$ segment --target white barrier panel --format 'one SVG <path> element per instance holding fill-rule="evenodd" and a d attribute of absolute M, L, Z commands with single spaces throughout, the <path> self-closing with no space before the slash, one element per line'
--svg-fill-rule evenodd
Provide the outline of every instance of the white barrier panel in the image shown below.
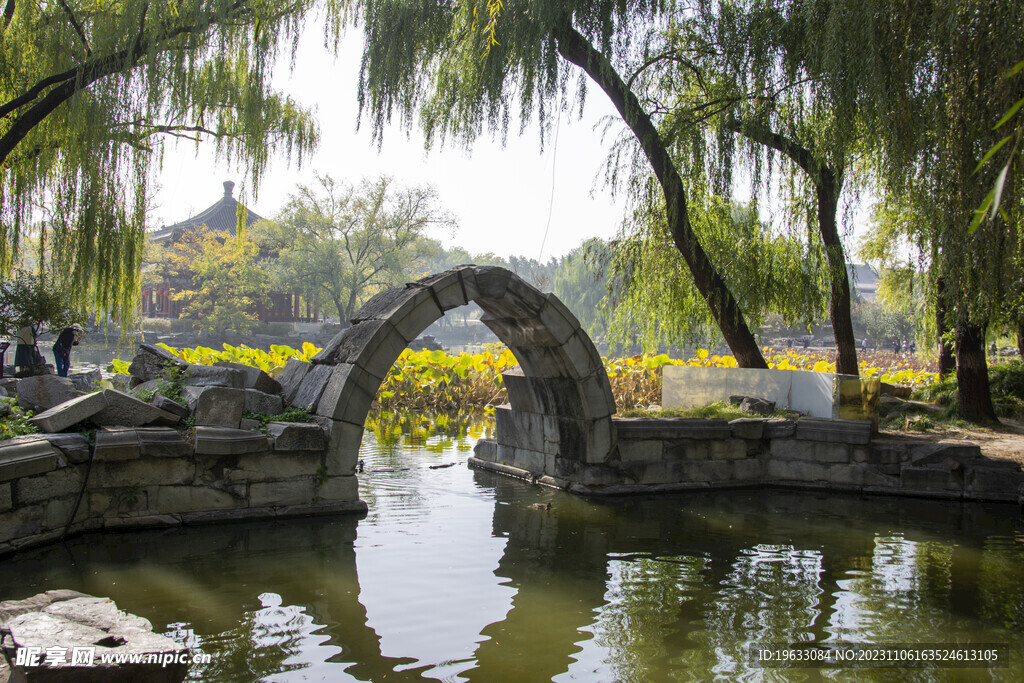
<path fill-rule="evenodd" d="M 814 417 L 833 418 L 834 392 L 834 375 L 830 373 L 820 373 L 803 371 L 683 366 L 665 365 L 663 369 L 662 408 L 695 408 L 717 401 L 728 402 L 730 395 L 750 396 L 774 401 L 779 408 L 790 408 Z"/>

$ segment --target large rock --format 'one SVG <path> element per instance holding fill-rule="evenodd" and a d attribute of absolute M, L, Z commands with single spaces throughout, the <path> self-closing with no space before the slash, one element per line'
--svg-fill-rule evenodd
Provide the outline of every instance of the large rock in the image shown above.
<path fill-rule="evenodd" d="M 38 376 L 22 378 L 17 385 L 18 402 L 22 407 L 35 412 L 42 412 L 72 399 L 82 394 L 69 379 L 50 375 L 40 375 Z"/>
<path fill-rule="evenodd" d="M 29 418 L 29 421 L 43 432 L 59 432 L 67 428 L 92 417 L 107 407 L 107 402 L 103 392 L 95 392 L 72 399 Z"/>
<path fill-rule="evenodd" d="M 143 426 L 147 425 L 174 426 L 180 421 L 180 417 L 137 399 L 125 393 L 116 390 L 108 389 L 103 392 L 107 402 L 107 407 L 92 417 L 92 422 L 101 426 Z"/>
<path fill-rule="evenodd" d="M 257 390 L 269 394 L 279 394 L 283 392 L 282 385 L 263 370 L 242 364 L 224 361 L 214 363 L 214 367 L 226 367 L 235 369 L 241 371 L 244 376 L 244 388 Z"/>
<path fill-rule="evenodd" d="M 12 615 L 0 621 L 0 633 L 7 658 L 12 664 L 12 680 L 37 681 L 148 681 L 156 683 L 171 683 L 183 680 L 188 671 L 188 664 L 176 660 L 185 653 L 185 647 L 167 637 L 154 633 L 148 620 L 119 610 L 113 600 L 77 594 L 70 591 L 50 591 L 26 600 L 0 603 L 0 611 Z M 44 665 L 48 652 L 63 651 L 67 661 L 59 668 Z M 18 651 L 30 648 L 30 652 L 39 653 L 38 661 L 16 664 Z M 91 661 L 71 666 L 72 654 L 78 648 L 93 655 Z M 137 659 L 140 663 L 110 663 L 100 660 L 105 655 L 127 659 Z"/>
<path fill-rule="evenodd" d="M 159 347 L 148 344 L 140 344 L 139 352 L 135 357 L 129 367 L 130 374 L 139 383 L 158 378 L 165 368 L 172 366 L 184 368 L 187 364 L 179 358 Z"/>

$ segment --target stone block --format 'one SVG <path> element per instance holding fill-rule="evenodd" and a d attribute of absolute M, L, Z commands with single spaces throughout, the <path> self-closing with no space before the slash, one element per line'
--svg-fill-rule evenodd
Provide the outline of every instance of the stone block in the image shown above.
<path fill-rule="evenodd" d="M 578 320 L 557 296 L 553 294 L 546 294 L 546 300 L 539 312 L 537 318 L 549 333 L 559 344 L 567 342 L 572 335 L 581 328 Z"/>
<path fill-rule="evenodd" d="M 42 435 L 49 443 L 60 451 L 65 457 L 68 462 L 75 464 L 80 464 L 88 461 L 91 454 L 91 448 L 83 435 L 79 433 L 66 433 L 62 434 L 46 434 Z"/>
<path fill-rule="evenodd" d="M 0 482 L 7 481 L 52 471 L 58 467 L 58 452 L 45 438 L 37 437 L 29 437 L 0 442 Z"/>
<path fill-rule="evenodd" d="M 290 481 L 257 482 L 249 485 L 249 501 L 250 507 L 277 507 L 289 505 L 299 505 L 313 502 L 316 491 L 315 480 L 312 477 L 300 480 Z"/>
<path fill-rule="evenodd" d="M 330 364 L 347 363 L 360 365 L 368 372 L 380 378 L 384 377 L 407 343 L 391 323 L 385 320 L 364 320 L 343 331 L 333 338 L 313 359 L 314 364 Z"/>
<path fill-rule="evenodd" d="M 135 428 L 139 443 L 139 450 L 142 457 L 175 457 L 186 458 L 191 457 L 193 450 L 192 444 L 185 440 L 180 432 L 172 428 L 156 427 Z"/>
<path fill-rule="evenodd" d="M 100 426 L 124 426 L 129 427 L 151 425 L 175 426 L 180 421 L 180 417 L 139 400 L 123 392 L 107 388 L 103 393 L 107 403 L 105 408 L 91 417 L 91 421 Z"/>
<path fill-rule="evenodd" d="M 253 430 L 257 430 L 261 427 L 261 423 L 257 420 L 243 417 L 240 421 L 239 429 L 248 431 Z"/>
<path fill-rule="evenodd" d="M 325 446 L 324 432 L 318 424 L 310 423 L 269 422 L 267 426 L 267 434 L 272 437 L 275 451 L 323 451 Z"/>
<path fill-rule="evenodd" d="M 219 427 L 197 426 L 195 430 L 195 454 L 200 455 L 236 455 L 264 451 L 268 451 L 270 447 L 269 439 L 262 433 L 244 430 Z"/>
<path fill-rule="evenodd" d="M 798 439 L 850 444 L 866 444 L 870 442 L 872 426 L 870 422 L 855 420 L 850 420 L 804 417 L 797 422 L 796 437 Z"/>
<path fill-rule="evenodd" d="M 806 441 L 798 439 L 776 439 L 771 442 L 770 454 L 773 459 L 796 460 L 812 462 L 845 463 L 850 462 L 850 452 L 848 444 Z"/>
<path fill-rule="evenodd" d="M 233 428 L 238 429 L 245 405 L 246 395 L 243 389 L 214 386 L 207 386 L 199 394 L 194 412 L 195 425 Z"/>
<path fill-rule="evenodd" d="M 82 487 L 82 475 L 77 468 L 68 467 L 51 471 L 41 475 L 25 477 L 13 482 L 14 492 L 14 499 L 20 505 L 35 503 L 70 495 L 77 495 Z"/>
<path fill-rule="evenodd" d="M 44 509 L 43 505 L 33 505 L 20 507 L 9 512 L 0 513 L 0 542 L 16 539 L 36 534 L 45 530 L 43 525 Z"/>
<path fill-rule="evenodd" d="M 365 371 L 361 366 L 348 363 L 339 363 L 332 368 L 326 381 L 323 391 L 315 408 L 315 412 L 321 416 L 357 424 L 364 422 L 379 387 L 381 380 Z"/>
<path fill-rule="evenodd" d="M 355 476 L 338 476 L 334 477 L 329 477 L 325 480 L 320 482 L 316 492 L 317 497 L 321 501 L 355 501 L 359 499 L 358 494 L 358 482 Z"/>
<path fill-rule="evenodd" d="M 789 438 L 794 436 L 796 431 L 796 422 L 783 418 L 771 418 L 773 419 L 763 420 L 763 438 L 773 439 L 782 438 Z"/>
<path fill-rule="evenodd" d="M 621 462 L 628 462 L 661 461 L 663 457 L 663 442 L 660 440 L 639 440 L 639 441 L 619 439 L 618 445 Z"/>
<path fill-rule="evenodd" d="M 189 408 L 157 392 L 154 396 L 151 402 L 153 406 L 172 414 L 183 418 L 189 415 Z"/>
<path fill-rule="evenodd" d="M 603 366 L 601 358 L 589 336 L 583 330 L 579 330 L 561 347 L 564 351 L 570 370 L 570 376 L 575 379 L 583 379 L 597 372 L 603 372 Z"/>
<path fill-rule="evenodd" d="M 183 379 L 185 385 L 193 386 L 220 387 L 240 389 L 245 389 L 245 373 L 233 367 L 219 367 L 194 364 L 190 364 L 185 368 Z"/>
<path fill-rule="evenodd" d="M 767 461 L 765 475 L 767 479 L 779 482 L 825 483 L 829 481 L 829 466 L 822 463 L 796 460 L 780 460 L 775 459 Z"/>
<path fill-rule="evenodd" d="M 745 440 L 733 439 L 712 441 L 708 443 L 709 455 L 709 460 L 728 460 L 745 459 L 747 456 L 747 450 Z"/>
<path fill-rule="evenodd" d="M 920 467 L 944 463 L 948 460 L 963 463 L 984 460 L 978 444 L 969 441 L 955 440 L 944 440 L 936 443 L 927 442 L 909 445 L 907 449 L 908 458 L 913 465 Z"/>
<path fill-rule="evenodd" d="M 362 424 L 354 424 L 346 422 L 335 421 L 329 435 L 325 460 L 328 474 L 332 476 L 348 475 L 354 473 L 359 456 L 359 451 L 364 429 Z"/>
<path fill-rule="evenodd" d="M 741 439 L 752 439 L 754 440 L 761 439 L 764 433 L 764 420 L 753 418 L 740 418 L 729 421 L 734 437 Z"/>
<path fill-rule="evenodd" d="M 166 380 L 160 379 L 152 379 L 132 386 L 126 393 L 139 399 L 148 402 L 153 395 L 164 386 Z"/>
<path fill-rule="evenodd" d="M 764 473 L 766 461 L 755 458 L 748 458 L 743 460 L 736 460 L 732 462 L 733 473 L 732 473 L 733 481 L 737 483 L 752 483 L 759 482 L 764 479 Z"/>
<path fill-rule="evenodd" d="M 13 507 L 12 484 L 11 482 L 6 482 L 0 485 L 0 513 L 9 511 Z M 0 620 L 2 620 L 2 615 L 0 615 Z"/>
<path fill-rule="evenodd" d="M 537 378 L 566 378 L 573 379 L 570 365 L 563 346 L 551 347 L 509 344 L 510 348 L 526 375 Z"/>
<path fill-rule="evenodd" d="M 909 456 L 906 442 L 900 441 L 874 440 L 867 446 L 868 452 L 865 462 L 870 464 L 889 465 L 898 465 L 909 460 Z"/>
<path fill-rule="evenodd" d="M 963 469 L 951 469 L 939 467 L 921 467 L 908 465 L 901 468 L 900 473 L 901 487 L 905 490 L 918 492 L 951 493 L 962 492 L 964 487 Z"/>
<path fill-rule="evenodd" d="M 694 461 L 674 463 L 675 467 L 672 471 L 677 479 L 669 479 L 664 483 L 687 482 L 706 482 L 714 484 L 732 481 L 733 468 L 731 463 L 723 460 Z"/>
<path fill-rule="evenodd" d="M 52 375 L 39 375 L 21 379 L 17 385 L 17 392 L 18 402 L 21 407 L 39 413 L 74 399 L 81 394 L 69 379 Z"/>
<path fill-rule="evenodd" d="M 664 442 L 664 451 L 666 460 L 682 460 L 686 461 L 705 460 L 710 459 L 710 445 L 712 441 L 700 439 L 675 439 Z"/>
<path fill-rule="evenodd" d="M 273 378 L 266 372 L 261 369 L 239 363 L 224 361 L 215 362 L 213 367 L 225 367 L 240 371 L 243 375 L 243 388 L 248 389 L 254 389 L 261 392 L 269 394 L 279 394 L 283 392 L 283 386 L 279 381 Z"/>
<path fill-rule="evenodd" d="M 332 365 L 314 365 L 304 376 L 291 404 L 294 407 L 303 408 L 311 412 L 315 411 L 332 373 L 333 369 Z"/>
<path fill-rule="evenodd" d="M 498 445 L 496 441 L 489 439 L 479 439 L 473 449 L 474 455 L 477 459 L 487 462 L 497 462 L 497 451 Z"/>
<path fill-rule="evenodd" d="M 285 401 L 289 404 L 293 404 L 296 395 L 307 372 L 313 367 L 311 363 L 294 358 L 289 358 L 277 378 L 282 387 Z"/>
<path fill-rule="evenodd" d="M 417 283 L 411 283 L 401 288 L 393 288 L 375 295 L 356 315 L 352 320 L 355 325 L 369 320 L 388 321 L 408 344 L 431 324 L 443 316 L 444 312 L 432 289 L 421 286 Z"/>
<path fill-rule="evenodd" d="M 621 483 L 622 478 L 620 473 L 611 467 L 595 465 L 590 465 L 583 468 L 576 473 L 576 477 L 584 486 L 593 487 L 613 486 Z"/>
<path fill-rule="evenodd" d="M 265 415 L 277 415 L 281 413 L 283 409 L 283 398 L 278 394 L 272 394 L 251 388 L 244 389 L 244 407 L 247 412 Z"/>
<path fill-rule="evenodd" d="M 512 273 L 503 268 L 495 266 L 478 266 L 473 268 L 475 288 L 479 297 L 489 299 L 500 299 L 505 296 Z"/>
<path fill-rule="evenodd" d="M 139 350 L 129 367 L 129 373 L 140 383 L 158 378 L 161 372 L 169 366 L 184 368 L 187 364 L 181 359 L 162 348 L 148 344 L 140 344 Z"/>
<path fill-rule="evenodd" d="M 989 500 L 1003 500 L 1017 502 L 1017 493 L 1024 484 L 1024 473 L 1016 462 L 1007 460 L 1001 461 L 991 459 L 985 462 L 972 463 L 966 466 L 964 474 L 965 492 L 973 498 L 979 498 Z"/>
<path fill-rule="evenodd" d="M 176 514 L 212 510 L 229 509 L 244 506 L 244 502 L 225 491 L 208 487 L 192 486 L 158 486 L 153 509 L 160 514 Z"/>
<path fill-rule="evenodd" d="M 160 485 L 190 484 L 194 478 L 195 466 L 191 461 L 174 458 L 134 460 L 119 462 L 96 462 L 93 466 L 89 482 L 90 489 L 118 487 L 133 490 L 141 486 Z"/>
<path fill-rule="evenodd" d="M 135 428 L 107 428 L 97 431 L 95 439 L 94 458 L 96 462 L 109 461 L 122 461 L 138 459 L 141 454 L 139 438 Z"/>
<path fill-rule="evenodd" d="M 91 417 L 105 408 L 107 404 L 103 392 L 94 392 L 77 397 L 37 414 L 28 420 L 43 432 L 59 432 Z"/>
<path fill-rule="evenodd" d="M 517 319 L 509 318 L 497 318 L 486 312 L 480 320 L 487 327 L 502 341 L 509 346 L 529 346 L 552 347 L 560 346 L 563 342 L 558 341 L 543 325 L 539 320 L 528 318 Z"/>

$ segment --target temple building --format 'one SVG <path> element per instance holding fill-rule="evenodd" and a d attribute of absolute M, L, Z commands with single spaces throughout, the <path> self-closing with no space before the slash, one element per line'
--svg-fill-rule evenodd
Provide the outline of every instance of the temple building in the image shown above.
<path fill-rule="evenodd" d="M 235 235 L 237 231 L 239 203 L 233 196 L 234 183 L 226 180 L 223 184 L 223 196 L 214 204 L 194 216 L 183 221 L 162 227 L 149 233 L 149 238 L 155 243 L 165 247 L 174 244 L 186 230 L 202 226 Z M 319 316 L 310 303 L 301 299 L 299 293 L 286 293 L 274 292 L 269 295 L 270 305 L 258 304 L 254 311 L 261 322 L 315 322 Z M 178 319 L 186 302 L 173 300 L 171 294 L 187 287 L 188 283 L 182 282 L 165 281 L 158 284 L 147 284 L 142 286 L 141 301 L 141 317 Z M 246 227 L 250 226 L 264 218 L 243 205 L 246 212 Z"/>

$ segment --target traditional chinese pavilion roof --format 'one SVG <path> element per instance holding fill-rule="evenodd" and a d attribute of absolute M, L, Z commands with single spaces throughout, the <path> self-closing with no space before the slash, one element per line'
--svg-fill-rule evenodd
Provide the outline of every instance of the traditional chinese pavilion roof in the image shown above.
<path fill-rule="evenodd" d="M 233 196 L 233 189 L 235 184 L 231 181 L 223 182 L 224 192 L 223 196 L 219 201 L 200 213 L 184 221 L 170 225 L 164 226 L 150 233 L 150 238 L 159 243 L 176 241 L 186 229 L 203 225 L 214 230 L 226 230 L 232 235 L 236 234 L 237 222 L 237 212 L 239 204 Z M 246 225 L 250 226 L 263 218 L 251 210 L 247 210 Z"/>

